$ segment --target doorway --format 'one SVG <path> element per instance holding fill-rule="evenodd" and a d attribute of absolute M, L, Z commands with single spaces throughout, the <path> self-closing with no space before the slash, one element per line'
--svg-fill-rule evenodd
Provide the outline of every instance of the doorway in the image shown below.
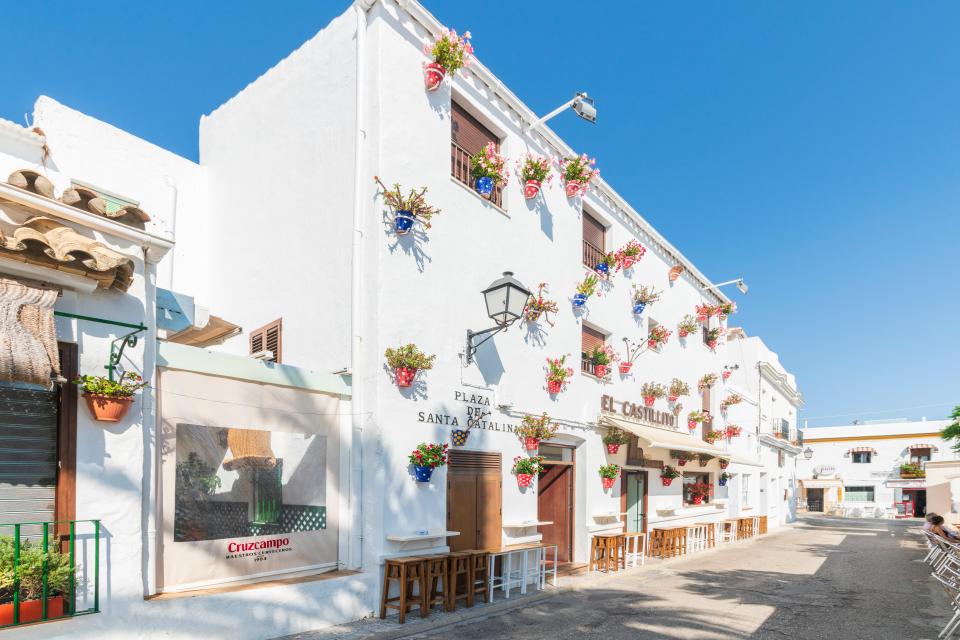
<path fill-rule="evenodd" d="M 538 519 L 553 524 L 539 526 L 543 544 L 557 544 L 557 563 L 570 563 L 573 559 L 574 469 L 574 449 L 570 447 L 541 444 L 540 451 L 545 469 L 538 477 Z"/>
<path fill-rule="evenodd" d="M 460 551 L 476 549 L 500 549 L 502 542 L 501 508 L 502 498 L 502 462 L 500 453 L 460 450 L 449 451 L 449 462 L 447 477 L 447 530 L 460 532 L 459 536 L 446 538 L 451 551 Z"/>
<path fill-rule="evenodd" d="M 623 478 L 622 497 L 622 509 L 626 516 L 626 532 L 646 532 L 647 528 L 646 512 L 647 492 L 647 472 L 626 472 Z"/>
<path fill-rule="evenodd" d="M 806 490 L 808 511 L 813 512 L 823 512 L 824 502 L 824 488 L 810 488 Z"/>
<path fill-rule="evenodd" d="M 907 517 L 914 517 L 921 518 L 925 516 L 926 512 L 926 489 L 903 489 L 903 501 L 907 503 L 906 510 Z"/>

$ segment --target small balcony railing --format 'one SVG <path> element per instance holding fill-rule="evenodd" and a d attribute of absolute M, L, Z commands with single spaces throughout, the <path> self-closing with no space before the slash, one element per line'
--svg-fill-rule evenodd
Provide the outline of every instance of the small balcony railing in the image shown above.
<path fill-rule="evenodd" d="M 903 464 L 900 466 L 899 473 L 900 477 L 904 479 L 914 479 L 925 478 L 925 470 L 922 465 L 914 464 Z"/>
<path fill-rule="evenodd" d="M 471 154 L 454 142 L 451 142 L 451 174 L 455 179 L 468 186 L 469 188 L 474 189 L 474 180 L 471 174 Z M 503 208 L 502 197 L 502 187 L 499 186 L 494 188 L 490 198 L 491 202 L 499 207 Z"/>
<path fill-rule="evenodd" d="M 605 255 L 604 251 L 587 240 L 585 238 L 582 242 L 583 246 L 583 265 L 591 269 L 595 269 L 597 265 L 601 262 Z"/>
<path fill-rule="evenodd" d="M 99 613 L 99 572 L 100 520 L 70 520 L 0 524 L 0 629 L 75 616 Z"/>

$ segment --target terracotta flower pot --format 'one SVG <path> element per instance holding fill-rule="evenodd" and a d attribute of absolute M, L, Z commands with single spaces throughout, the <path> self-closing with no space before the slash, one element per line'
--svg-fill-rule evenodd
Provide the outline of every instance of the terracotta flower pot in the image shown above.
<path fill-rule="evenodd" d="M 715 350 L 718 344 L 719 343 L 715 340 L 711 340 L 707 342 L 707 345 L 711 350 Z"/>
<path fill-rule="evenodd" d="M 696 429 L 698 422 L 695 420 L 688 420 L 688 428 L 691 430 Z"/>
<path fill-rule="evenodd" d="M 654 396 L 645 396 L 644 399 L 644 405 L 648 407 L 651 407 L 655 405 L 656 399 Z"/>
<path fill-rule="evenodd" d="M 399 387 L 410 387 L 412 384 L 417 372 L 417 368 L 404 367 L 400 367 L 395 369 L 394 373 L 396 382 Z"/>
<path fill-rule="evenodd" d="M 123 419 L 132 404 L 133 400 L 133 396 L 123 397 L 115 397 L 85 393 L 83 396 L 89 409 L 95 420 L 106 422 L 117 422 Z"/>
<path fill-rule="evenodd" d="M 425 88 L 429 91 L 433 91 L 437 90 L 445 78 L 446 70 L 443 66 L 436 62 L 432 62 L 424 65 L 424 80 Z"/>
<path fill-rule="evenodd" d="M 673 480 L 673 478 L 669 478 L 667 477 L 661 476 L 662 484 L 664 486 L 670 486 Z"/>
<path fill-rule="evenodd" d="M 672 282 L 676 281 L 682 273 L 684 269 L 681 265 L 676 265 L 669 270 L 669 280 Z"/>
<path fill-rule="evenodd" d="M 526 437 L 524 440 L 524 445 L 527 451 L 536 451 L 539 447 L 539 439 L 532 437 Z"/>
<path fill-rule="evenodd" d="M 20 601 L 20 611 L 19 622 L 23 624 L 42 620 L 42 600 L 41 599 Z M 62 596 L 49 596 L 47 602 L 47 615 L 48 619 L 64 617 L 64 600 Z M 13 624 L 14 607 L 12 602 L 0 604 L 0 627 Z"/>
<path fill-rule="evenodd" d="M 532 199 L 536 197 L 540 191 L 542 184 L 540 180 L 526 180 L 524 187 L 524 195 L 526 199 Z"/>
<path fill-rule="evenodd" d="M 528 487 L 532 484 L 533 474 L 519 473 L 518 472 L 517 477 L 519 487 L 522 488 Z"/>
<path fill-rule="evenodd" d="M 648 343 L 648 348 L 653 349 L 659 348 L 658 347 L 658 342 L 653 339 L 649 339 L 647 345 Z"/>
<path fill-rule="evenodd" d="M 634 256 L 623 256 L 621 260 L 621 269 L 625 270 L 632 268 L 636 264 L 637 260 Z"/>
<path fill-rule="evenodd" d="M 612 489 L 614 485 L 617 478 L 611 478 L 603 477 L 602 482 L 603 488 L 606 490 Z"/>
<path fill-rule="evenodd" d="M 610 443 L 612 444 L 607 444 L 606 446 L 608 453 L 613 455 L 618 453 L 619 449 L 621 445 L 617 443 Z"/>
<path fill-rule="evenodd" d="M 633 364 L 632 362 L 621 362 L 619 365 L 619 373 L 624 375 L 629 373 L 631 371 Z"/>
<path fill-rule="evenodd" d="M 676 402 L 678 400 L 678 396 L 676 395 L 671 395 L 669 396 L 668 397 L 668 401 L 672 403 L 672 402 Z"/>
<path fill-rule="evenodd" d="M 680 338 L 684 338 L 688 337 L 689 333 L 689 332 L 683 329 L 682 329 L 680 330 L 679 331 L 679 336 Z"/>
<path fill-rule="evenodd" d="M 609 369 L 608 365 L 601 365 L 597 364 L 599 365 L 594 365 L 594 374 L 598 377 L 605 377 L 607 374 Z"/>
<path fill-rule="evenodd" d="M 583 186 L 581 182 L 577 181 L 570 180 L 565 183 L 565 192 L 567 197 L 571 198 L 576 196 L 583 191 Z"/>
<path fill-rule="evenodd" d="M 554 395 L 560 393 L 562 389 L 563 383 L 559 381 L 553 380 L 548 380 L 547 383 L 548 394 Z"/>
<path fill-rule="evenodd" d="M 678 459 L 677 462 L 677 466 L 678 466 L 682 467 L 686 465 L 688 461 L 687 459 Z"/>

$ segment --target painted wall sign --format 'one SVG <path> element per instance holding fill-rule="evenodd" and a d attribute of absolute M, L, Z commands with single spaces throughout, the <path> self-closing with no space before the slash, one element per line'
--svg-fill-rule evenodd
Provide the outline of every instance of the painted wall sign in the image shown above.
<path fill-rule="evenodd" d="M 663 412 L 658 410 L 628 401 L 622 401 L 608 395 L 601 395 L 601 412 L 615 413 L 650 426 L 676 428 L 676 416 L 669 412 Z M 619 404 L 619 411 L 616 409 Z"/>

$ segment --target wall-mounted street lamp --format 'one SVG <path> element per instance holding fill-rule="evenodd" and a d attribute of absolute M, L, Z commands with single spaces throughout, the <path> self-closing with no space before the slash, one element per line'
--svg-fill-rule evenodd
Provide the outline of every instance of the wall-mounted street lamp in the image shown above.
<path fill-rule="evenodd" d="M 814 454 L 814 451 L 809 446 L 804 450 L 803 455 L 806 460 L 811 460 Z"/>
<path fill-rule="evenodd" d="M 502 277 L 496 280 L 483 290 L 488 316 L 495 322 L 496 326 L 477 332 L 467 329 L 466 354 L 466 364 L 471 364 L 478 347 L 501 331 L 505 330 L 521 317 L 531 294 L 529 290 L 508 271 L 505 271 Z M 486 336 L 476 344 L 473 339 L 479 336 Z"/>
<path fill-rule="evenodd" d="M 702 291 L 706 291 L 719 288 L 726 285 L 735 284 L 739 290 L 743 295 L 747 295 L 749 287 L 741 277 L 737 279 L 728 281 L 709 286 L 700 290 Z"/>
<path fill-rule="evenodd" d="M 573 98 L 554 110 L 524 128 L 524 133 L 528 133 L 540 125 L 559 114 L 568 108 L 572 107 L 577 115 L 581 118 L 591 123 L 595 123 L 597 119 L 597 110 L 593 99 L 589 97 L 586 92 L 578 92 Z"/>

